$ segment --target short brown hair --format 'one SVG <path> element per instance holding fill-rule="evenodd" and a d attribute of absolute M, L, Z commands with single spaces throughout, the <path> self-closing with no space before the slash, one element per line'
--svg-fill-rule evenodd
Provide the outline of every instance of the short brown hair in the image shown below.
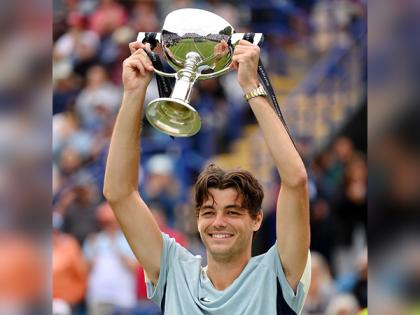
<path fill-rule="evenodd" d="M 210 188 L 222 189 L 232 188 L 236 190 L 238 194 L 242 196 L 243 202 L 242 207 L 248 210 L 250 216 L 254 219 L 256 218 L 260 210 L 264 194 L 261 186 L 254 176 L 250 172 L 241 169 L 231 170 L 224 170 L 214 164 L 210 164 L 204 171 L 202 171 L 197 180 L 195 186 L 195 203 L 196 215 L 198 216 L 200 208 L 203 204 L 211 195 L 209 191 Z"/>

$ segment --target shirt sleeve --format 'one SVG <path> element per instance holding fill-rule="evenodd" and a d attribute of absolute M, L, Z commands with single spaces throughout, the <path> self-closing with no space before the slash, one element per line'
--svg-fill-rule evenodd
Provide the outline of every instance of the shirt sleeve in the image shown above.
<path fill-rule="evenodd" d="M 146 281 L 147 297 L 156 303 L 160 306 L 165 293 L 165 289 L 167 281 L 167 277 L 169 269 L 171 256 L 173 257 L 175 249 L 175 240 L 164 233 L 162 233 L 163 241 L 162 251 L 161 256 L 160 262 L 159 279 L 155 287 L 148 278 Z"/>
<path fill-rule="evenodd" d="M 281 287 L 282 293 L 285 300 L 290 307 L 298 314 L 300 314 L 307 296 L 309 288 L 311 276 L 311 256 L 309 251 L 306 265 L 302 276 L 298 284 L 297 288 L 296 293 L 294 292 L 286 278 L 277 249 L 277 241 L 275 244 L 267 253 L 272 259 L 274 262 L 274 269 Z"/>

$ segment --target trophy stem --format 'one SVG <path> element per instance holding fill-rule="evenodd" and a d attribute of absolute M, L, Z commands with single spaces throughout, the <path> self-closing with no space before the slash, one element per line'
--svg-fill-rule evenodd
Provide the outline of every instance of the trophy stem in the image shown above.
<path fill-rule="evenodd" d="M 198 53 L 193 52 L 189 52 L 186 56 L 186 60 L 183 68 L 177 72 L 177 79 L 172 93 L 170 98 L 175 98 L 183 101 L 189 103 L 191 96 L 192 88 L 197 78 L 197 71 L 198 65 L 202 62 L 201 58 Z"/>
<path fill-rule="evenodd" d="M 182 137 L 191 136 L 198 132 L 201 126 L 201 121 L 197 112 L 189 103 L 193 86 L 198 76 L 197 71 L 198 66 L 202 61 L 201 57 L 196 52 L 189 52 L 186 56 L 186 60 L 184 64 L 184 68 L 180 69 L 176 74 L 176 82 L 170 97 L 168 98 L 159 98 L 149 103 L 146 108 L 146 116 L 149 122 L 156 128 L 172 136 Z"/>

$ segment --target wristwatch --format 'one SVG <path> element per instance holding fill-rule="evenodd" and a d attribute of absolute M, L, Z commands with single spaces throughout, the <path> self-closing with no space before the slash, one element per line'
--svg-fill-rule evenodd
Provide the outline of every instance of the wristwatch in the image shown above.
<path fill-rule="evenodd" d="M 248 92 L 244 95 L 244 98 L 248 101 L 252 98 L 259 96 L 267 96 L 267 94 L 264 88 L 261 83 L 258 84 L 260 85 L 256 88 Z"/>

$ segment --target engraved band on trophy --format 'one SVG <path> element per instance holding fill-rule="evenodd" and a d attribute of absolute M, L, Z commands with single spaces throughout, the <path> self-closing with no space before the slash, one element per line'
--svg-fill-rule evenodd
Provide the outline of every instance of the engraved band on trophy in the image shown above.
<path fill-rule="evenodd" d="M 234 28 L 223 18 L 213 13 L 198 9 L 180 9 L 169 13 L 165 19 L 161 33 L 153 33 L 153 39 L 160 43 L 168 63 L 177 73 L 167 73 L 155 68 L 154 72 L 158 75 L 165 77 L 174 77 L 176 81 L 170 97 L 161 97 L 150 102 L 145 109 L 145 114 L 147 119 L 153 127 L 171 136 L 182 137 L 192 136 L 200 130 L 201 120 L 197 111 L 190 104 L 192 88 L 197 80 L 204 80 L 220 76 L 228 72 L 235 44 L 244 37 L 245 33 L 234 33 Z M 136 41 L 145 42 L 149 33 L 140 32 Z M 256 33 L 253 43 L 257 45 L 262 39 L 262 33 Z"/>

